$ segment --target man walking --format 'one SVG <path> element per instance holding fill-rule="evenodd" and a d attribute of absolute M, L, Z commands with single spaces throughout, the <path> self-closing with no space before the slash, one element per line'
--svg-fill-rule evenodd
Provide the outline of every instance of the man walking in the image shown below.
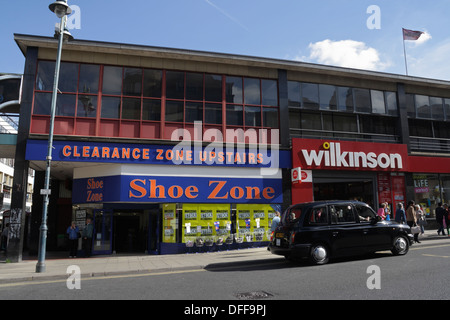
<path fill-rule="evenodd" d="M 446 215 L 446 210 L 442 207 L 442 203 L 440 202 L 439 201 L 438 206 L 435 211 L 436 219 L 436 221 L 439 227 L 437 231 L 437 232 L 439 236 L 441 231 L 442 231 L 442 235 L 445 235 L 443 221 L 445 213 Z"/>

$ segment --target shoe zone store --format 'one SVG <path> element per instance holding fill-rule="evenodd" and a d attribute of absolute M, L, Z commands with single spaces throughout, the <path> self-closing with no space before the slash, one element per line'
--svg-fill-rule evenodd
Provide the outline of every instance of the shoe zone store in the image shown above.
<path fill-rule="evenodd" d="M 275 213 L 281 206 L 283 200 L 281 168 L 269 168 L 273 161 L 271 152 L 266 150 L 214 149 L 206 147 L 184 147 L 161 145 L 131 145 L 108 143 L 54 141 L 54 162 L 66 162 L 73 166 L 73 177 L 72 198 L 75 220 L 82 226 L 87 216 L 94 219 L 93 254 L 103 254 L 137 252 L 152 254 L 165 254 L 199 252 L 253 247 L 267 245 L 270 235 L 270 225 Z M 27 158 L 32 161 L 45 159 L 46 140 L 29 140 L 27 147 Z M 289 167 L 290 152 L 280 151 L 280 166 Z"/>

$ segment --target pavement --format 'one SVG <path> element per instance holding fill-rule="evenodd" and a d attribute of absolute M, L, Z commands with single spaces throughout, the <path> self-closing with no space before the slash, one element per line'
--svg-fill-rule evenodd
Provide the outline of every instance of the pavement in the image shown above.
<path fill-rule="evenodd" d="M 218 268 L 223 267 L 241 266 L 245 264 L 256 264 L 267 263 L 271 261 L 280 260 L 280 256 L 273 255 L 264 247 L 225 251 L 169 255 L 119 255 L 97 256 L 89 258 L 68 258 L 61 256 L 62 253 L 48 253 L 45 261 L 46 271 L 42 273 L 35 273 L 37 258 L 25 258 L 19 263 L 9 263 L 5 261 L 4 255 L 0 255 L 0 284 L 33 281 L 46 281 L 67 279 L 73 273 L 67 268 L 71 266 L 76 266 L 80 268 L 81 278 L 113 276 L 118 275 L 151 274 Z M 426 230 L 424 234 L 418 236 L 421 243 L 414 244 L 412 248 L 442 244 L 450 244 L 450 236 L 438 236 L 436 230 Z"/>

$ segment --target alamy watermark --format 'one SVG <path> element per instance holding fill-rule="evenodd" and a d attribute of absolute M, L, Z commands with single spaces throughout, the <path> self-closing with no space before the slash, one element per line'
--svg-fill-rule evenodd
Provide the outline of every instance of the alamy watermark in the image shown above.
<path fill-rule="evenodd" d="M 381 10 L 379 6 L 377 5 L 371 5 L 367 8 L 366 13 L 370 15 L 366 22 L 366 25 L 369 30 L 372 30 L 377 29 L 377 30 L 381 29 Z"/>
<path fill-rule="evenodd" d="M 66 273 L 70 275 L 66 281 L 66 285 L 69 290 L 80 290 L 81 288 L 81 270 L 79 266 L 75 265 L 72 265 L 67 268 Z"/>
<path fill-rule="evenodd" d="M 379 266 L 375 265 L 370 265 L 367 269 L 366 273 L 371 275 L 367 278 L 366 284 L 368 289 L 371 290 L 381 290 L 381 270 Z"/>

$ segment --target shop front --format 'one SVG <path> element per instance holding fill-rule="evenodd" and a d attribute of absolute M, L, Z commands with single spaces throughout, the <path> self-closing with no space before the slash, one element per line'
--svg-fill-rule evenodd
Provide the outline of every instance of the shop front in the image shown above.
<path fill-rule="evenodd" d="M 81 227 L 87 217 L 94 219 L 93 254 L 100 254 L 141 252 L 151 254 L 167 254 L 212 251 L 266 245 L 270 237 L 270 226 L 276 211 L 280 209 L 283 202 L 282 171 L 279 167 L 273 168 L 265 159 L 271 156 L 270 152 L 261 150 L 237 149 L 222 151 L 201 147 L 197 150 L 185 148 L 182 152 L 174 146 L 162 145 L 130 145 L 109 143 L 54 141 L 54 161 L 73 167 L 72 199 L 74 219 Z M 28 159 L 35 161 L 41 158 L 41 145 L 46 141 L 30 140 L 27 147 Z M 290 168 L 290 152 L 280 151 L 276 162 L 283 168 Z M 200 162 L 193 163 L 197 153 Z M 183 162 L 173 163 L 177 158 Z"/>
<path fill-rule="evenodd" d="M 306 139 L 293 139 L 293 167 L 301 171 L 302 179 L 295 179 L 292 186 L 292 193 L 293 203 L 322 200 L 359 200 L 367 203 L 377 210 L 380 203 L 388 203 L 393 210 L 398 202 L 406 203 L 405 173 L 407 169 L 408 154 L 406 145 L 324 140 Z"/>

